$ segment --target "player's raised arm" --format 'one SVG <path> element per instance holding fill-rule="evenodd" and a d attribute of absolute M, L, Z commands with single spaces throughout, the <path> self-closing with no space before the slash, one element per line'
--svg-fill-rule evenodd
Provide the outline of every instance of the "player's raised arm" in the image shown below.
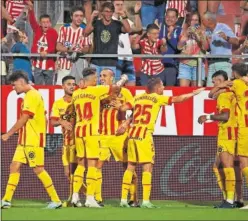
<path fill-rule="evenodd" d="M 185 101 L 196 95 L 197 95 L 206 89 L 204 88 L 200 88 L 195 90 L 191 93 L 185 94 L 178 96 L 176 96 L 172 97 L 171 102 L 172 103 L 180 103 Z"/>

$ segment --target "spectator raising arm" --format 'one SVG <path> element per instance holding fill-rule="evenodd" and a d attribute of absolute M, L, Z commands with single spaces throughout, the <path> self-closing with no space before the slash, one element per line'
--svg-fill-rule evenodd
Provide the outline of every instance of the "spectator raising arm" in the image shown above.
<path fill-rule="evenodd" d="M 2 18 L 7 20 L 8 22 L 13 23 L 14 20 L 13 20 L 11 16 L 8 12 L 6 8 L 4 7 L 3 2 L 2 0 L 1 10 Z"/>
<path fill-rule="evenodd" d="M 94 22 L 97 18 L 99 14 L 99 11 L 95 10 L 94 10 L 88 23 L 87 24 L 86 29 L 85 27 L 85 32 L 84 32 L 86 36 L 88 36 L 93 32 L 94 28 L 93 24 Z"/>
<path fill-rule="evenodd" d="M 124 33 L 129 33 L 131 32 L 131 28 L 128 21 L 128 17 L 125 11 L 124 10 L 120 12 L 119 11 L 119 16 L 123 17 L 122 18 L 122 20 L 121 20 L 123 27 L 122 25 L 121 31 Z"/>
<path fill-rule="evenodd" d="M 131 31 L 132 33 L 136 33 L 142 31 L 142 23 L 140 15 L 140 12 L 142 4 L 141 1 L 137 1 L 134 8 L 135 16 L 135 24 L 131 27 Z"/>

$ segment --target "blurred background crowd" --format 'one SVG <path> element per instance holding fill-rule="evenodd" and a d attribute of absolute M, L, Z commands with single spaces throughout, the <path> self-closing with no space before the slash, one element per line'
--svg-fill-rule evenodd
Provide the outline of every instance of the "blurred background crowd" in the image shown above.
<path fill-rule="evenodd" d="M 242 61 L 248 63 L 248 59 L 238 59 L 224 58 L 218 55 L 248 54 L 248 0 L 237 1 L 207 0 L 144 0 L 140 1 L 130 0 L 75 0 L 51 1 L 45 0 L 41 1 L 35 0 L 2 0 L 1 11 L 1 53 L 22 54 L 18 56 L 1 56 L 1 78 L 2 84 L 8 84 L 8 76 L 15 70 L 20 69 L 27 72 L 31 84 L 42 85 L 61 85 L 63 76 L 70 75 L 75 77 L 78 82 L 82 76 L 82 69 L 91 66 L 96 68 L 99 78 L 100 85 L 101 72 L 105 70 L 111 70 L 116 81 L 124 74 L 128 76 L 127 86 L 146 85 L 150 77 L 160 77 L 166 86 L 196 86 L 198 79 L 198 62 L 190 55 L 217 55 L 216 58 L 204 59 L 201 65 L 202 79 L 202 85 L 212 86 L 211 77 L 217 70 L 225 70 L 231 79 L 231 64 Z M 135 58 L 128 56 L 132 54 L 161 55 L 187 55 L 185 58 Z M 84 54 L 94 54 L 103 56 L 84 58 L 80 56 Z M 122 56 L 111 57 L 107 54 L 118 54 Z M 56 57 L 51 57 L 51 54 L 60 54 Z M 29 56 L 30 52 L 38 56 Z"/>

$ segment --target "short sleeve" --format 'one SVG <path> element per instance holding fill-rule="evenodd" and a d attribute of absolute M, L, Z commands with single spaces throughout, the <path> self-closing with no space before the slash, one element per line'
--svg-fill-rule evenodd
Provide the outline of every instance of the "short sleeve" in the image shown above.
<path fill-rule="evenodd" d="M 60 116 L 59 110 L 58 107 L 57 102 L 54 102 L 51 113 L 50 118 L 52 119 L 59 120 Z"/>
<path fill-rule="evenodd" d="M 28 92 L 24 98 L 22 112 L 23 114 L 27 114 L 32 118 L 33 118 L 36 112 L 38 106 L 41 100 L 41 97 L 37 96 L 38 95 L 31 93 L 33 92 Z"/>
<path fill-rule="evenodd" d="M 124 88 L 122 89 L 124 93 L 123 92 L 126 101 L 132 100 L 133 98 L 133 96 L 131 92 L 129 92 L 131 91 L 125 88 Z"/>
<path fill-rule="evenodd" d="M 232 93 L 228 92 L 226 93 L 224 93 L 220 95 L 217 101 L 217 108 L 219 113 L 230 112 L 230 110 L 232 107 L 232 101 L 233 97 Z"/>
<path fill-rule="evenodd" d="M 160 105 L 172 105 L 172 97 L 161 95 L 157 97 L 158 101 Z"/>
<path fill-rule="evenodd" d="M 58 38 L 57 41 L 58 43 L 62 43 L 63 44 L 65 40 L 64 31 L 64 26 L 61 26 L 59 30 Z"/>
<path fill-rule="evenodd" d="M 128 109 L 133 109 L 134 107 L 134 98 L 133 98 L 127 102 L 126 101 L 126 105 L 128 106 Z"/>
<path fill-rule="evenodd" d="M 104 96 L 102 95 L 110 94 L 112 90 L 112 87 L 110 86 L 105 86 L 99 85 L 101 86 L 97 86 L 96 89 L 96 95 L 99 97 Z"/>
<path fill-rule="evenodd" d="M 226 36 L 230 37 L 234 37 L 232 38 L 236 37 L 236 36 L 232 30 L 228 25 L 225 25 L 225 32 Z"/>
<path fill-rule="evenodd" d="M 235 80 L 234 79 L 232 87 L 230 87 L 230 91 L 234 92 L 235 94 L 238 87 L 238 82 L 239 81 Z"/>

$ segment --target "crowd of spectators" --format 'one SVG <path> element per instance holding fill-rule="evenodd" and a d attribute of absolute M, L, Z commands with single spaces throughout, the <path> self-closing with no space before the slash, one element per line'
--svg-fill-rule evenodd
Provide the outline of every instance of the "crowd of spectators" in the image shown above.
<path fill-rule="evenodd" d="M 82 0 L 82 5 L 71 6 L 71 22 L 63 25 L 57 31 L 52 25 L 51 17 L 46 14 L 42 14 L 37 22 L 34 9 L 35 0 L 4 0 L 1 6 L 2 18 L 1 41 L 1 53 L 15 53 L 28 54 L 20 57 L 1 57 L 1 73 L 2 84 L 8 84 L 7 77 L 13 70 L 22 69 L 27 73 L 31 84 L 44 85 L 61 85 L 63 76 L 73 75 L 78 83 L 82 75 L 82 69 L 91 66 L 96 68 L 100 84 L 100 74 L 102 70 L 110 69 L 115 73 L 114 80 L 118 81 L 124 73 L 128 76 L 127 86 L 146 85 L 148 80 L 152 77 L 160 77 L 166 86 L 196 86 L 198 78 L 198 64 L 196 59 L 190 57 L 178 59 L 166 57 L 162 59 L 146 57 L 141 60 L 128 56 L 134 54 L 159 55 L 172 55 L 179 54 L 188 56 L 209 54 L 214 55 L 248 54 L 248 48 L 247 25 L 239 36 L 226 24 L 218 22 L 218 15 L 226 14 L 221 1 L 170 0 L 152 0 L 134 1 L 128 8 L 125 0 L 100 1 Z M 213 73 L 219 70 L 225 70 L 231 79 L 231 58 L 214 58 L 202 60 L 202 85 L 212 86 L 211 77 Z M 248 5 L 247 1 L 240 0 L 240 16 L 248 14 Z M 83 54 L 104 54 L 102 57 L 84 58 L 79 56 Z M 123 56 L 109 58 L 106 54 L 118 54 Z M 50 57 L 49 54 L 59 53 L 61 57 Z M 30 53 L 40 54 L 40 57 L 30 57 Z"/>

